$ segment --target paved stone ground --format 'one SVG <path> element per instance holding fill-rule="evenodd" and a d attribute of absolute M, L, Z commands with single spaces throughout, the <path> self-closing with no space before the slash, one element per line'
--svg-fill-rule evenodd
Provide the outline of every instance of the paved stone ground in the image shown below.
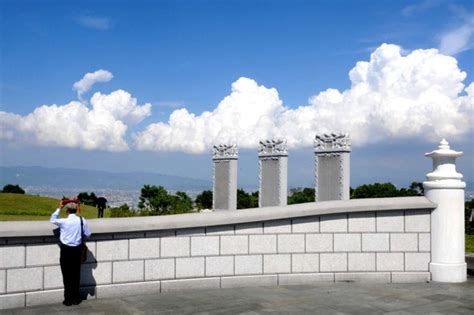
<path fill-rule="evenodd" d="M 459 284 L 422 283 L 416 284 L 371 284 L 349 283 L 323 283 L 313 286 L 298 286 L 222 289 L 173 292 L 149 295 L 109 299 L 83 301 L 79 306 L 67 307 L 60 304 L 19 309 L 0 312 L 2 314 L 59 314 L 63 313 L 74 314 L 192 314 L 246 314 L 279 313 L 283 314 L 296 313 L 327 313 L 338 314 L 349 313 L 353 314 L 382 313 L 407 314 L 415 313 L 426 314 L 474 314 L 474 277 L 469 277 L 468 282 Z"/>

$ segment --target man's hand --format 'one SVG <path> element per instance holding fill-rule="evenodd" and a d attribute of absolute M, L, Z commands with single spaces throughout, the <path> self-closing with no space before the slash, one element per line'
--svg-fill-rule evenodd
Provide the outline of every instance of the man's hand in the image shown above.
<path fill-rule="evenodd" d="M 64 205 L 63 204 L 63 200 L 60 200 L 59 204 L 59 208 L 62 209 Z"/>

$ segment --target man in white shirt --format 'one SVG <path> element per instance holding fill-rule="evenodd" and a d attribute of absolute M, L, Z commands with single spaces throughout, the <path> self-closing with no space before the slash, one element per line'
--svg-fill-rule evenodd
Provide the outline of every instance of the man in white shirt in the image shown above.
<path fill-rule="evenodd" d="M 50 222 L 58 226 L 60 230 L 60 241 L 61 245 L 60 256 L 60 262 L 63 279 L 64 289 L 64 299 L 63 304 L 67 306 L 76 305 L 81 302 L 79 291 L 80 286 L 81 254 L 82 237 L 88 238 L 91 234 L 85 219 L 82 219 L 82 224 L 83 236 L 81 232 L 81 218 L 76 215 L 77 209 L 77 205 L 71 202 L 66 204 L 65 206 L 68 217 L 64 219 L 59 218 L 61 209 L 64 205 L 61 200 L 59 206 L 51 216 Z"/>

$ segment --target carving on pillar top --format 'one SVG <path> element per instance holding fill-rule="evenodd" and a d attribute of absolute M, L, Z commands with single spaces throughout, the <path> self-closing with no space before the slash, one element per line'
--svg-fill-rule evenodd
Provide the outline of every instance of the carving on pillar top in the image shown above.
<path fill-rule="evenodd" d="M 213 148 L 213 160 L 228 159 L 238 159 L 238 146 L 235 144 L 222 144 L 218 145 L 214 145 Z"/>
<path fill-rule="evenodd" d="M 288 155 L 287 146 L 287 140 L 285 139 L 270 139 L 268 140 L 260 140 L 259 144 L 258 153 L 259 157 L 274 156 L 286 156 Z"/>
<path fill-rule="evenodd" d="M 351 144 L 349 134 L 345 133 L 332 133 L 330 134 L 317 134 L 314 141 L 314 150 L 316 153 L 323 152 L 332 152 L 336 151 L 351 152 Z"/>

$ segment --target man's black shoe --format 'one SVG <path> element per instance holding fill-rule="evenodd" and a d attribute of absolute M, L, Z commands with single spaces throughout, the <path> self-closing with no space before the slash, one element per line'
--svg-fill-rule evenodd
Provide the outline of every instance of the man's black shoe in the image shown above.
<path fill-rule="evenodd" d="M 62 303 L 64 304 L 62 305 L 68 306 L 72 306 L 73 303 L 69 301 L 64 300 Z"/>
<path fill-rule="evenodd" d="M 72 302 L 74 303 L 71 304 L 78 305 L 83 301 L 80 299 L 78 299 Z"/>

